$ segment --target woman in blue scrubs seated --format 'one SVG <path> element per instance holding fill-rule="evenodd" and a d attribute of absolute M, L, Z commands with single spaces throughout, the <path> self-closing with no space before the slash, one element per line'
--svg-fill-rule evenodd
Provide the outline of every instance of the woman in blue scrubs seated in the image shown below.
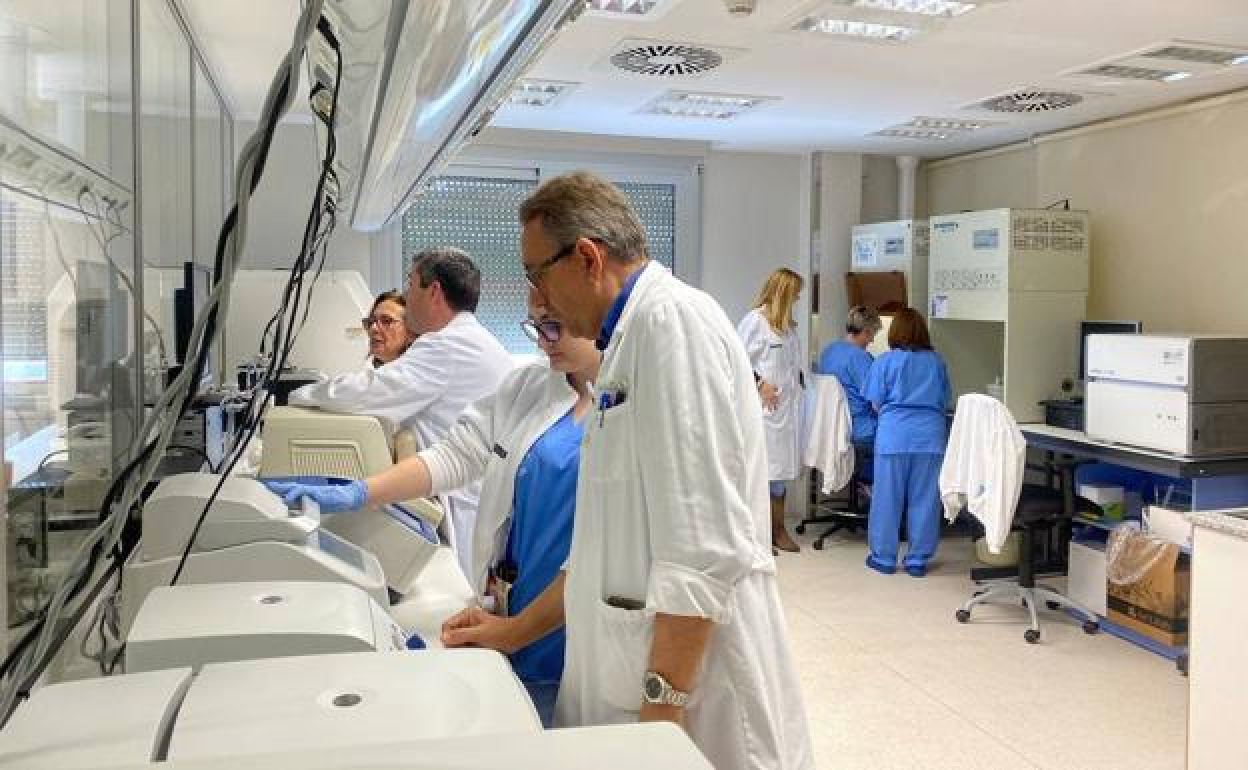
<path fill-rule="evenodd" d="M 867 350 L 882 327 L 880 316 L 875 309 L 860 305 L 851 308 L 847 317 L 845 338 L 829 343 L 820 356 L 817 369 L 821 374 L 833 376 L 839 381 L 844 391 L 851 419 L 852 441 L 859 450 L 869 456 L 875 439 L 877 420 L 874 410 L 863 394 L 874 358 Z M 872 478 L 871 467 L 859 468 L 859 476 L 868 483 Z"/>
<path fill-rule="evenodd" d="M 540 307 L 532 306 L 523 328 L 550 360 L 516 369 L 503 380 L 497 393 L 472 405 L 455 425 L 447 439 L 373 477 L 347 485 L 325 486 L 270 482 L 269 487 L 292 505 L 303 495 L 317 500 L 324 511 L 344 511 L 444 493 L 482 478 L 480 505 L 472 546 L 474 574 L 468 576 L 477 591 L 495 597 L 495 612 L 516 616 L 538 596 L 559 573 L 568 556 L 571 538 L 583 420 L 591 405 L 589 385 L 597 377 L 601 356 L 592 341 L 572 337 Z M 510 655 L 512 666 L 533 697 L 544 722 L 549 727 L 564 660 L 565 636 L 561 629 Z"/>
<path fill-rule="evenodd" d="M 905 558 L 905 571 L 913 577 L 923 577 L 939 543 L 941 506 L 939 497 L 938 478 L 947 440 L 946 410 L 952 398 L 951 387 L 943 358 L 932 349 L 929 333 L 921 314 L 909 307 L 894 315 L 887 338 L 891 350 L 876 358 L 869 373 L 864 393 L 878 414 L 875 449 L 873 498 L 869 517 L 867 566 L 887 575 L 896 571 L 900 528 L 903 510 L 907 517 L 908 551 Z"/>

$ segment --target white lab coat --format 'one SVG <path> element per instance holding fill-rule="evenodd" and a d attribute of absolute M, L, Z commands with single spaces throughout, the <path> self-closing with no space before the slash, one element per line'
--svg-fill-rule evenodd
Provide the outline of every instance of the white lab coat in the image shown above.
<path fill-rule="evenodd" d="M 625 403 L 589 414 L 582 450 L 576 512 L 565 590 L 567 649 L 555 720 L 564 726 L 635 722 L 642 702 L 641 683 L 649 660 L 655 613 L 708 618 L 716 624 L 686 716 L 690 737 L 718 770 L 791 770 L 813 768 L 805 714 L 776 585 L 772 548 L 762 416 L 748 357 L 723 311 L 709 296 L 682 283 L 653 261 L 639 278 L 607 348 L 597 389 L 600 393 L 626 391 Z M 606 603 L 612 597 L 644 601 L 645 610 L 628 610 Z"/>
<path fill-rule="evenodd" d="M 795 328 L 778 335 L 758 309 L 753 309 L 741 321 L 737 328 L 753 368 L 765 382 L 777 386 L 779 402 L 775 410 L 763 410 L 767 451 L 768 480 L 793 480 L 799 475 L 800 449 L 800 414 L 802 399 L 801 377 L 803 359 L 799 337 Z"/>
<path fill-rule="evenodd" d="M 375 369 L 347 373 L 292 391 L 290 404 L 312 406 L 336 412 L 373 415 L 388 422 L 392 430 L 409 429 L 420 447 L 429 447 L 446 436 L 467 405 L 494 392 L 513 366 L 511 357 L 494 336 L 480 324 L 473 314 L 462 312 L 440 331 L 423 334 L 396 360 Z M 451 522 L 447 534 L 467 575 L 471 564 L 471 546 L 480 485 L 473 483 L 441 497 Z"/>
<path fill-rule="evenodd" d="M 808 410 L 810 414 L 809 434 L 806 438 L 804 460 L 806 466 L 819 470 L 822 478 L 822 492 L 828 495 L 845 488 L 852 477 L 855 461 L 851 422 L 848 404 L 844 391 L 838 379 L 830 375 L 819 375 L 814 377 L 814 385 Z"/>
<path fill-rule="evenodd" d="M 494 394 L 478 401 L 464 412 L 446 439 L 419 453 L 430 469 L 434 494 L 441 494 L 477 480 L 482 481 L 468 580 L 480 596 L 485 591 L 489 567 L 503 557 L 513 506 L 516 473 L 533 444 L 574 407 L 577 397 L 565 374 L 551 369 L 544 360 L 516 369 L 507 376 Z"/>
<path fill-rule="evenodd" d="M 1015 510 L 1021 493 L 1025 462 L 1026 442 L 1008 410 L 1000 401 L 982 394 L 967 394 L 958 399 L 955 415 L 939 477 L 939 489 L 947 520 L 952 521 L 964 506 L 984 525 L 986 545 L 994 555 L 1000 552 L 1009 535 Z"/>

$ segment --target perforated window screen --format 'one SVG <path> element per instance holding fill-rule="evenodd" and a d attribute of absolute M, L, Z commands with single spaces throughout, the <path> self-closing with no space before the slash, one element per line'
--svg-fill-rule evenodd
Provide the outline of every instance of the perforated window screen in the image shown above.
<path fill-rule="evenodd" d="M 519 254 L 520 225 L 516 217 L 520 203 L 539 185 L 535 180 L 457 176 L 440 177 L 403 215 L 402 228 L 403 276 L 408 273 L 412 256 L 433 246 L 454 246 L 468 252 L 482 271 L 482 292 L 477 314 L 480 322 L 493 332 L 511 353 L 535 353 L 535 348 L 518 326 L 526 315 L 527 291 Z M 619 188 L 629 197 L 647 232 L 651 255 L 669 268 L 674 268 L 675 240 L 675 185 L 658 183 L 618 183 Z"/>

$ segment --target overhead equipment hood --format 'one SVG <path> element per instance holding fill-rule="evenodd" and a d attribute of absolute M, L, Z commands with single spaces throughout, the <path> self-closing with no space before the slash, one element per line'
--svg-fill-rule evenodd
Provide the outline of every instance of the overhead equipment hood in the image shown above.
<path fill-rule="evenodd" d="M 497 107 L 506 100 L 515 81 L 528 69 L 561 28 L 584 9 L 584 0 L 326 0 L 323 12 L 339 42 L 343 63 L 337 118 L 335 172 L 338 184 L 338 209 L 349 216 L 352 228 L 373 232 L 394 221 L 430 181 L 445 167 L 462 144 L 488 123 Z M 334 50 L 319 32 L 308 46 L 313 81 L 332 88 L 337 65 Z M 327 112 L 327 92 L 322 92 L 320 107 L 313 96 L 314 109 Z"/>

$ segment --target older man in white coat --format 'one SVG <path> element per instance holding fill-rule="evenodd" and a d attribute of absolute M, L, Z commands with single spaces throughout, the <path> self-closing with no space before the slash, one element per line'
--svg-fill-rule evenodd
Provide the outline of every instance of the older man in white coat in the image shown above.
<path fill-rule="evenodd" d="M 388 421 L 394 429 L 410 429 L 421 448 L 430 447 L 445 437 L 468 405 L 494 392 L 514 362 L 498 340 L 474 316 L 479 299 L 481 275 L 469 255 L 455 248 L 440 247 L 422 252 L 414 257 L 408 283 L 406 324 L 418 337 L 401 357 L 380 367 L 340 375 L 325 382 L 302 387 L 291 394 L 290 404 L 319 407 L 334 412 L 372 415 Z M 444 496 L 451 525 L 449 533 L 465 574 L 475 574 L 470 562 L 480 486 L 479 482 Z"/>
<path fill-rule="evenodd" d="M 566 662 L 556 719 L 564 725 L 592 725 L 644 720 L 680 722 L 717 770 L 805 770 L 813 766 L 806 721 L 777 590 L 771 535 L 762 415 L 748 358 L 732 324 L 711 297 L 684 284 L 648 257 L 642 226 L 621 192 L 593 174 L 573 173 L 548 181 L 521 206 L 523 264 L 531 285 L 576 336 L 596 337 L 605 354 L 583 443 L 572 546 L 564 576 L 518 617 L 502 619 L 471 609 L 447 621 L 442 638 L 448 645 L 477 644 L 506 650 L 566 623 Z"/>

